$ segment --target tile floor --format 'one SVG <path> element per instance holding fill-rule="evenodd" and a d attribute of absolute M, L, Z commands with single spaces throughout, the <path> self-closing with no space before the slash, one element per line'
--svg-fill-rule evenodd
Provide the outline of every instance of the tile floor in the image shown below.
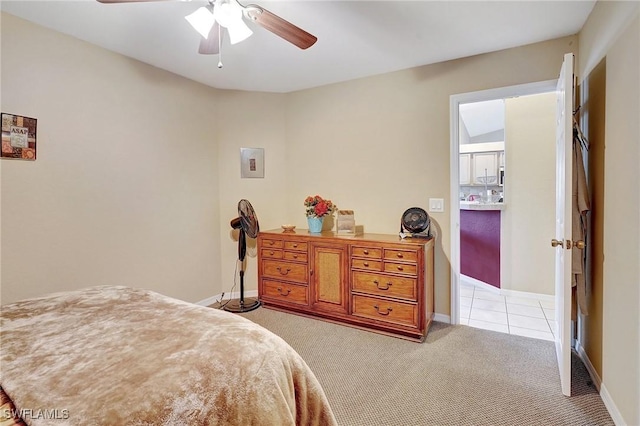
<path fill-rule="evenodd" d="M 462 282 L 460 288 L 461 293 L 460 312 L 460 323 L 468 326 L 534 338 L 554 341 L 555 317 L 554 301 L 545 296 L 541 298 L 504 296 L 473 284 Z"/>

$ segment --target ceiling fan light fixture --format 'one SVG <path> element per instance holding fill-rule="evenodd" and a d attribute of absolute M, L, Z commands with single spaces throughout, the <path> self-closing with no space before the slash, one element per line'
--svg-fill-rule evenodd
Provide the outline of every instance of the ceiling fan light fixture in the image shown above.
<path fill-rule="evenodd" d="M 234 3 L 220 1 L 216 3 L 213 11 L 213 15 L 216 21 L 222 26 L 226 28 L 235 24 L 235 22 L 242 20 L 242 10 L 237 3 L 233 2 Z"/>
<path fill-rule="evenodd" d="M 215 22 L 215 18 L 214 15 L 208 7 L 201 7 L 191 14 L 186 16 L 185 19 L 191 24 L 193 28 L 201 34 L 204 38 L 208 37 L 209 33 Z"/>
<path fill-rule="evenodd" d="M 232 45 L 240 42 L 245 40 L 253 34 L 253 32 L 243 21 L 239 21 L 231 25 L 227 29 L 229 36 L 230 42 Z"/>
<path fill-rule="evenodd" d="M 231 45 L 241 42 L 251 36 L 254 32 L 243 22 L 243 12 L 241 7 L 234 1 L 216 3 L 213 14 L 217 22 L 228 30 Z"/>

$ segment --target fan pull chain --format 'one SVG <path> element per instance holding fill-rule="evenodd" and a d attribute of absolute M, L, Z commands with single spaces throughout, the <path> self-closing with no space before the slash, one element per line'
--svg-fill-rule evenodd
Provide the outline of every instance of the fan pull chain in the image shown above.
<path fill-rule="evenodd" d="M 218 31 L 219 57 L 218 68 L 221 69 L 223 68 L 222 57 L 222 36 L 221 31 L 222 26 L 220 25 L 218 25 Z"/>

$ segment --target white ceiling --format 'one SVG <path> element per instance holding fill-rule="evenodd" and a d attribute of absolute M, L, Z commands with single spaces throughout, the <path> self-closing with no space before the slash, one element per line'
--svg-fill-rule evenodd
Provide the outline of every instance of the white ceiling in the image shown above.
<path fill-rule="evenodd" d="M 250 0 L 318 37 L 318 42 L 307 50 L 301 50 L 253 23 L 248 24 L 254 31 L 254 35 L 244 42 L 232 46 L 225 43 L 222 49 L 223 69 L 217 69 L 218 56 L 197 54 L 200 37 L 183 17 L 207 3 L 202 0 L 187 2 L 166 1 L 122 4 L 101 4 L 94 0 L 56 1 L 2 1 L 0 6 L 3 11 L 217 88 L 273 92 L 287 92 L 479 54 L 574 34 L 580 31 L 596 1 L 334 1 L 288 0 L 274 1 Z"/>
<path fill-rule="evenodd" d="M 495 100 L 461 104 L 459 108 L 460 115 L 460 119 L 467 129 L 470 137 L 488 134 L 500 130 L 504 130 L 505 124 L 505 114 L 504 99 L 497 99 Z"/>

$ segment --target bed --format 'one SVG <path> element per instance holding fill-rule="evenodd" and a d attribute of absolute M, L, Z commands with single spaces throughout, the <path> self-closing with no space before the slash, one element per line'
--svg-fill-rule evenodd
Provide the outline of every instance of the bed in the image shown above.
<path fill-rule="evenodd" d="M 6 395 L 0 416 L 0 424 L 16 411 L 27 424 L 88 425 L 335 425 L 336 421 L 321 386 L 303 359 L 282 339 L 258 325 L 236 314 L 191 304 L 150 291 L 125 287 L 102 286 L 44 296 L 2 306 L 0 318 L 0 386 Z M 12 402 L 16 410 L 8 408 Z"/>

